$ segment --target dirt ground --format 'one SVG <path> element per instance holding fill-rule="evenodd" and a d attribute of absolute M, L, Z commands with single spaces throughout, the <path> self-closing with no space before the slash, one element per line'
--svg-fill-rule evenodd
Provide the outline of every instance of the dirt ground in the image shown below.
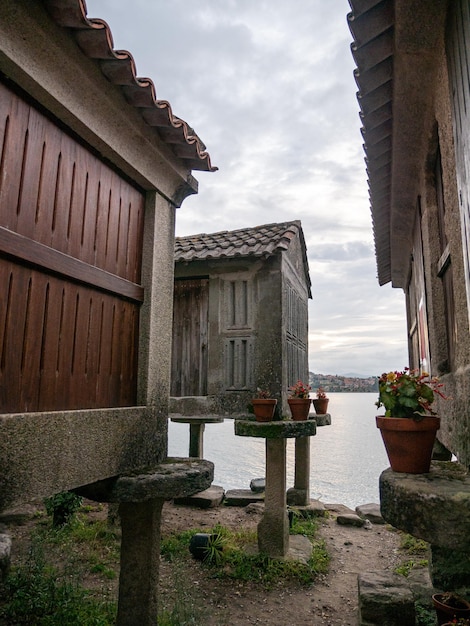
<path fill-rule="evenodd" d="M 188 606 L 188 621 L 183 619 L 178 623 L 199 626 L 245 626 L 254 624 L 276 626 L 357 626 L 358 620 L 357 574 L 362 571 L 392 569 L 404 559 L 399 550 L 400 535 L 385 525 L 371 525 L 367 528 L 338 525 L 336 515 L 346 509 L 341 505 L 327 505 L 328 517 L 322 518 L 319 533 L 324 540 L 331 559 L 328 573 L 320 577 L 309 587 L 282 583 L 267 591 L 253 584 L 210 578 L 207 569 L 189 556 L 185 564 L 169 562 L 162 558 L 160 569 L 160 596 L 162 605 L 169 609 L 176 604 Z M 231 528 L 256 528 L 262 514 L 259 510 L 251 513 L 246 508 L 226 506 L 209 509 L 201 509 L 166 502 L 163 509 L 162 536 L 181 530 L 211 528 L 218 523 Z M 27 519 L 10 525 L 9 531 L 13 538 L 12 561 L 17 562 L 27 551 L 28 537 L 37 515 L 33 506 Z M 118 576 L 113 580 L 106 580 L 108 596 L 117 598 Z M 107 511 L 105 506 L 96 515 L 107 517 Z M 116 573 L 119 565 L 116 559 Z"/>
<path fill-rule="evenodd" d="M 363 571 L 392 569 L 403 560 L 399 552 L 400 535 L 385 525 L 372 525 L 366 528 L 339 525 L 336 520 L 337 514 L 346 510 L 342 505 L 327 505 L 329 516 L 321 521 L 320 536 L 324 539 L 331 558 L 328 574 L 320 577 L 314 584 L 307 588 L 283 585 L 270 591 L 265 591 L 246 584 L 238 586 L 232 582 L 208 579 L 198 576 L 198 568 L 194 569 L 194 583 L 207 608 L 205 625 L 210 626 L 245 626 L 250 624 L 277 626 L 358 626 L 357 574 Z M 171 528 L 212 527 L 218 523 L 231 528 L 256 526 L 261 517 L 260 513 L 249 513 L 243 508 L 223 506 L 215 509 L 202 510 L 168 504 L 164 506 L 163 533 Z M 161 580 L 164 587 L 166 577 L 171 575 L 168 570 L 169 564 L 161 562 Z"/>

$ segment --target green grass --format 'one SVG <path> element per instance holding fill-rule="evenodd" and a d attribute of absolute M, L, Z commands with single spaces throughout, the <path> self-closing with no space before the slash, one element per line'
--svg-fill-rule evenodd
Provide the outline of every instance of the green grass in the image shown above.
<path fill-rule="evenodd" d="M 24 565 L 12 569 L 5 582 L 3 592 L 4 601 L 0 607 L 0 623 L 10 626 L 23 625 L 48 626 L 110 626 L 115 623 L 116 609 L 114 603 L 99 601 L 92 598 L 87 590 L 83 589 L 70 573 L 64 576 L 54 567 L 46 563 L 44 556 L 44 545 L 37 535 L 32 543 L 28 558 Z"/>
<path fill-rule="evenodd" d="M 429 544 L 423 540 L 416 538 L 411 535 L 405 533 L 401 533 L 400 550 L 403 555 L 405 560 L 393 570 L 398 574 L 407 578 L 412 570 L 427 567 L 429 562 L 428 557 Z"/>
<path fill-rule="evenodd" d="M 324 542 L 315 539 L 318 523 L 313 519 L 303 519 L 299 517 L 295 519 L 290 534 L 302 534 L 308 537 L 312 543 L 312 555 L 307 564 L 296 561 L 285 561 L 271 558 L 257 551 L 257 536 L 255 530 L 247 530 L 232 531 L 220 525 L 204 532 L 218 534 L 222 539 L 223 548 L 218 552 L 217 559 L 208 559 L 196 565 L 205 567 L 209 576 L 219 579 L 231 579 L 239 581 L 257 583 L 266 588 L 270 588 L 279 581 L 294 582 L 304 585 L 311 584 L 319 574 L 327 571 L 330 560 Z M 164 558 L 170 561 L 189 558 L 189 543 L 193 534 L 202 531 L 197 528 L 181 533 L 171 535 L 162 540 L 161 553 Z"/>

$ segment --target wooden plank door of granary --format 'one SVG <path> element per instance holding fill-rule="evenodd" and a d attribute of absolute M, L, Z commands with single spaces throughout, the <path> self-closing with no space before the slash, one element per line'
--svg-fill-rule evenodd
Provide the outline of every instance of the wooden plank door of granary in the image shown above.
<path fill-rule="evenodd" d="M 171 393 L 173 397 L 207 395 L 208 335 L 208 286 L 209 282 L 207 278 L 180 280 L 175 280 L 174 300 Z"/>
<path fill-rule="evenodd" d="M 144 200 L 143 194 L 120 176 L 33 106 L 5 85 L 0 84 L 0 412 L 20 412 L 127 406 L 136 404 L 138 322 L 143 293 L 140 283 Z"/>

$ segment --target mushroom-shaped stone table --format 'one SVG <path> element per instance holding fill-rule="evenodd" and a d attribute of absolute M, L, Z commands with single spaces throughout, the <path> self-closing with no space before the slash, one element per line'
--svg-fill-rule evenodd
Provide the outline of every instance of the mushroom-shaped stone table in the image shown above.
<path fill-rule="evenodd" d="M 234 426 L 236 435 L 250 437 L 260 437 L 265 439 L 266 457 L 266 472 L 265 509 L 263 517 L 258 526 L 258 549 L 271 557 L 285 557 L 289 550 L 289 525 L 286 501 L 286 438 L 307 438 L 316 434 L 316 420 L 293 421 L 289 420 L 266 422 L 259 422 L 248 420 L 236 420 Z"/>
<path fill-rule="evenodd" d="M 381 511 L 383 518 L 395 527 L 423 540 L 431 543 L 432 563 L 430 569 L 431 577 L 434 587 L 446 590 L 470 588 L 470 475 L 465 467 L 456 462 L 432 461 L 429 473 L 421 474 L 396 473 L 389 469 L 383 471 L 380 477 L 380 489 Z"/>
<path fill-rule="evenodd" d="M 121 626 L 152 626 L 156 623 L 159 568 L 161 513 L 164 501 L 179 497 L 188 496 L 208 488 L 212 482 L 214 469 L 213 463 L 201 459 L 167 458 L 164 462 L 154 467 L 139 470 L 78 488 L 76 492 L 90 499 L 100 502 L 119 503 L 122 535 L 121 543 L 118 611 L 116 625 Z"/>
<path fill-rule="evenodd" d="M 171 414 L 170 418 L 172 422 L 189 424 L 190 428 L 189 451 L 189 457 L 198 458 L 203 458 L 203 437 L 205 428 L 205 424 L 214 423 L 220 423 L 224 422 L 224 418 L 220 416 L 207 414 L 207 415 L 188 416 L 177 414 Z"/>

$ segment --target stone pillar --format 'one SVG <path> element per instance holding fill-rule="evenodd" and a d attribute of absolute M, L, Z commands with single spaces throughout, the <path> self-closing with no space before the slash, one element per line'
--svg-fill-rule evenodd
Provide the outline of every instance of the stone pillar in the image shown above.
<path fill-rule="evenodd" d="M 288 490 L 287 495 L 287 500 L 288 504 L 296 506 L 308 506 L 310 503 L 310 437 L 300 437 L 295 439 L 295 464 L 294 487 Z"/>
<path fill-rule="evenodd" d="M 116 626 L 155 626 L 157 622 L 157 610 L 160 540 L 160 527 L 162 506 L 165 500 L 192 495 L 208 488 L 212 483 L 214 471 L 213 463 L 202 459 L 182 458 L 167 458 L 164 462 L 139 474 L 123 475 L 81 487 L 75 491 L 80 495 L 99 502 L 118 503 L 122 531 L 121 544 L 118 612 Z"/>
<path fill-rule="evenodd" d="M 286 555 L 289 549 L 289 526 L 286 503 L 286 439 L 266 439 L 266 473 L 265 506 L 264 516 L 258 525 L 258 546 L 261 552 L 265 552 L 272 557 L 282 557 Z"/>
<path fill-rule="evenodd" d="M 124 502 L 119 505 L 122 532 L 121 545 L 121 564 L 119 582 L 119 596 L 116 626 L 154 626 L 157 622 L 157 607 L 159 568 L 161 511 L 165 500 L 159 499 L 153 499 L 144 502 L 130 503 Z"/>
<path fill-rule="evenodd" d="M 203 458 L 203 438 L 205 429 L 205 425 L 202 421 L 201 423 L 190 423 L 189 457 L 199 458 Z"/>

